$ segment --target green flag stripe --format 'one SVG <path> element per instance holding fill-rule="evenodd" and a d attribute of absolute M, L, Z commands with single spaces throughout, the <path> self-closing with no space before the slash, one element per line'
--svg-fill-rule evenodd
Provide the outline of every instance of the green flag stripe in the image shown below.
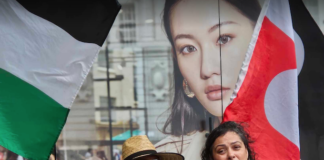
<path fill-rule="evenodd" d="M 49 153 L 56 141 L 66 121 L 69 110 L 58 103 L 38 89 L 6 71 L 0 68 L 0 145 L 10 150 L 14 150 L 18 154 L 24 157 L 32 160 L 35 159 L 48 159 Z"/>

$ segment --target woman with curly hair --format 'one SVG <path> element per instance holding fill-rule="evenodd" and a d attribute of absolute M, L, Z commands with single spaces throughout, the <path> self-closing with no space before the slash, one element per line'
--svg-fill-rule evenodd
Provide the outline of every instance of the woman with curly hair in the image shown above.
<path fill-rule="evenodd" d="M 211 132 L 206 141 L 204 150 L 202 152 L 201 156 L 202 160 L 255 160 L 255 154 L 250 146 L 252 142 L 248 133 L 244 130 L 243 126 L 233 121 L 229 121 L 222 124 Z"/>

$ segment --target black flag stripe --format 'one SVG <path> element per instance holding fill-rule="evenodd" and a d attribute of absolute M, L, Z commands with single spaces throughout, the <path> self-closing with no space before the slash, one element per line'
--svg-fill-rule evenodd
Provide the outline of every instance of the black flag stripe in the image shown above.
<path fill-rule="evenodd" d="M 58 26 L 67 32 L 73 37 L 81 42 L 94 43 L 102 46 L 117 15 L 121 7 L 117 0 L 92 0 L 82 1 L 60 0 L 18 0 L 19 3 L 30 12 L 51 22 Z"/>
<path fill-rule="evenodd" d="M 324 137 L 324 37 L 321 31 L 301 0 L 289 0 L 293 24 L 294 29 L 301 38 L 304 45 L 305 53 L 305 57 L 303 67 L 298 77 L 299 115 L 299 119 L 301 151 L 301 159 L 303 160 L 320 159 L 320 154 L 324 151 L 320 147 L 320 143 L 324 143 L 320 141 L 321 136 Z"/>

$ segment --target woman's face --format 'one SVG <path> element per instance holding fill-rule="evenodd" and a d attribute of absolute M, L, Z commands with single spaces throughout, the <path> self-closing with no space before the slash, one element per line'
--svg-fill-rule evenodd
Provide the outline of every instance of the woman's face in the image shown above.
<path fill-rule="evenodd" d="M 251 39 L 254 27 L 253 22 L 239 12 L 239 10 L 223 0 L 220 1 L 221 8 L 220 9 L 221 18 L 219 24 L 218 1 L 214 0 L 181 0 L 172 9 L 170 16 L 171 33 L 174 42 L 177 60 L 181 72 L 184 78 L 188 81 L 188 85 L 202 105 L 212 114 L 216 116 L 221 116 L 223 111 L 221 111 L 221 86 L 223 90 L 223 99 L 224 107 L 228 105 L 236 83 L 241 66 L 248 48 L 249 43 Z M 222 70 L 220 67 L 220 47 L 222 55 Z M 222 87 L 221 84 L 221 69 L 222 71 Z"/>
<path fill-rule="evenodd" d="M 248 152 L 244 144 L 239 136 L 239 135 L 234 132 L 227 132 L 226 134 L 217 138 L 214 143 L 212 147 L 213 159 L 216 160 L 247 160 L 248 158 Z"/>

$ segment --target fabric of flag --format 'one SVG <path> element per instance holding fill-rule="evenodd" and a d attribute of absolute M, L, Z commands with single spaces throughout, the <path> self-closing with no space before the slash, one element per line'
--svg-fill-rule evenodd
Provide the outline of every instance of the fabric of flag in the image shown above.
<path fill-rule="evenodd" d="M 61 0 L 53 1 L 31 0 L 26 1 L 2 0 L 0 2 L 0 145 L 28 159 L 48 159 L 50 153 L 65 123 L 72 104 L 77 94 L 93 63 L 96 56 L 104 42 L 113 23 L 121 7 L 119 3 L 115 0 L 69 1 Z"/>
<path fill-rule="evenodd" d="M 239 76 L 239 80 L 234 92 L 237 97 L 233 97 L 232 102 L 226 109 L 224 113 L 224 121 L 230 121 L 247 122 L 248 126 L 247 129 L 254 141 L 253 148 L 257 154 L 257 159 L 264 160 L 300 160 L 299 141 L 298 112 L 297 77 L 297 69 L 294 40 L 294 34 L 288 0 L 270 0 L 265 2 L 254 32 L 253 37 L 251 42 Z"/>
<path fill-rule="evenodd" d="M 298 80 L 299 120 L 300 138 L 300 145 L 301 159 L 303 160 L 322 159 L 324 158 L 323 150 L 324 152 L 324 106 L 323 108 L 324 100 L 324 64 L 324 38 L 323 34 L 316 23 L 313 19 L 303 3 L 302 0 L 289 0 L 293 25 L 296 35 L 300 38 L 301 42 L 298 46 L 300 48 L 295 51 L 300 55 L 297 54 L 297 60 L 300 64 L 298 68 L 299 71 Z"/>

